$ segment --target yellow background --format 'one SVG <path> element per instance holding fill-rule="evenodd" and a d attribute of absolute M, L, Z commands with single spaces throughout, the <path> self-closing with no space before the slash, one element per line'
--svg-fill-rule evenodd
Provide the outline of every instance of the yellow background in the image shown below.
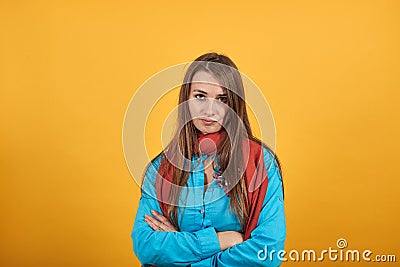
<path fill-rule="evenodd" d="M 130 234 L 140 192 L 125 164 L 121 138 L 124 113 L 133 94 L 147 78 L 166 67 L 192 60 L 204 52 L 213 51 L 225 53 L 262 89 L 272 109 L 277 129 L 277 153 L 282 162 L 286 192 L 287 235 L 286 250 L 336 248 L 336 240 L 341 237 L 346 238 L 350 249 L 370 249 L 376 254 L 396 254 L 400 262 L 399 199 L 399 95 L 399 51 L 400 1 L 225 1 L 115 1 L 1 1 L 0 6 L 0 97 L 1 233 L 0 266 L 139 266 L 131 247 Z M 320 263 L 287 263 L 283 266 L 342 266 L 340 262 L 326 262 Z"/>

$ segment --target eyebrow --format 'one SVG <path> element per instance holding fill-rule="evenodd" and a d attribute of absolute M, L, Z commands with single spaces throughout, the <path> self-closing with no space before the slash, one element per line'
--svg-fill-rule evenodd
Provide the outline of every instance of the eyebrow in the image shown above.
<path fill-rule="evenodd" d="M 208 93 L 200 89 L 195 89 L 192 91 L 196 92 L 195 91 L 205 94 L 206 96 L 207 94 Z M 223 93 L 221 94 L 216 95 L 220 97 L 223 96 L 227 96 L 227 94 L 225 93 Z"/>

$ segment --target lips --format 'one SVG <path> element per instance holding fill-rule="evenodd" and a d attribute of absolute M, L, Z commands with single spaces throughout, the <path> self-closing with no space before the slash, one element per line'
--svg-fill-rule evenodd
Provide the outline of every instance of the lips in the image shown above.
<path fill-rule="evenodd" d="M 211 125 L 216 122 L 215 120 L 205 119 L 201 119 L 202 122 L 206 125 Z"/>

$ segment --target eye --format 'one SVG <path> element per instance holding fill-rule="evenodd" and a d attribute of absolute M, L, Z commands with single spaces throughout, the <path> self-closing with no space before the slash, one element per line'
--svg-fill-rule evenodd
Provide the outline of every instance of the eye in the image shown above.
<path fill-rule="evenodd" d="M 219 101 L 223 103 L 227 103 L 227 97 L 226 96 L 222 96 L 218 98 L 218 102 Z"/>
<path fill-rule="evenodd" d="M 205 95 L 203 94 L 196 94 L 195 97 L 196 99 L 201 100 L 205 100 Z"/>

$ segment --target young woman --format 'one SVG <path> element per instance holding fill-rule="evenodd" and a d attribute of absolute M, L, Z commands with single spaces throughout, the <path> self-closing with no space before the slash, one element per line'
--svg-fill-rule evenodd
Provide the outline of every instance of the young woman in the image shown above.
<path fill-rule="evenodd" d="M 215 53 L 207 53 L 196 59 L 187 70 L 180 90 L 176 133 L 167 147 L 147 166 L 142 187 L 142 193 L 132 233 L 134 251 L 142 264 L 146 266 L 278 266 L 282 263 L 278 251 L 283 250 L 286 232 L 283 197 L 283 187 L 280 163 L 274 152 L 264 144 L 253 136 L 246 109 L 243 83 L 237 67 L 227 56 Z"/>

